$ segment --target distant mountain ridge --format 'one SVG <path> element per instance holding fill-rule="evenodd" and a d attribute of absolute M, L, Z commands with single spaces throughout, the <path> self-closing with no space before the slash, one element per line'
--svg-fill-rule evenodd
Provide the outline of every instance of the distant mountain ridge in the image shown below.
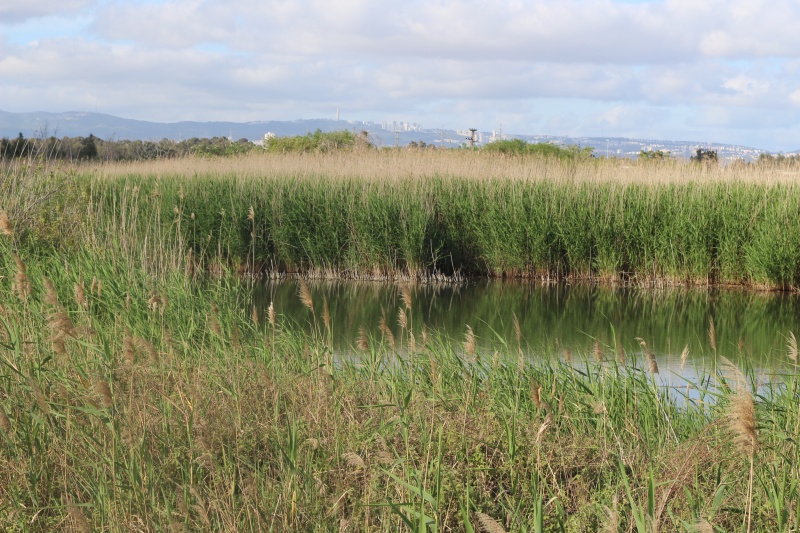
<path fill-rule="evenodd" d="M 203 138 L 220 137 L 247 138 L 251 140 L 263 139 L 265 133 L 272 132 L 278 135 L 301 135 L 318 128 L 327 131 L 346 129 L 350 126 L 349 122 L 322 119 L 293 121 L 274 121 L 239 123 L 235 122 L 203 122 L 185 121 L 173 123 L 161 123 L 130 119 L 99 113 L 73 111 L 62 113 L 36 112 L 24 113 L 15 113 L 0 111 L 0 137 L 16 137 L 20 132 L 26 137 L 44 136 L 71 137 L 94 135 L 100 138 L 110 140 L 160 140 L 165 138 L 177 141 L 194 137 Z"/>
<path fill-rule="evenodd" d="M 439 146 L 456 147 L 465 143 L 464 131 L 420 128 L 410 131 L 388 131 L 376 123 L 327 119 L 306 119 L 291 121 L 261 121 L 244 123 L 223 121 L 204 122 L 190 121 L 163 123 L 129 119 L 106 114 L 78 111 L 60 113 L 42 112 L 17 113 L 0 111 L 0 137 L 14 138 L 21 132 L 25 137 L 49 136 L 64 137 L 85 137 L 91 134 L 105 140 L 144 140 L 157 141 L 165 138 L 177 141 L 193 138 L 230 137 L 235 140 L 246 138 L 252 141 L 262 140 L 268 131 L 278 136 L 302 135 L 319 129 L 325 132 L 348 129 L 368 132 L 372 140 L 379 146 L 405 146 L 412 142 Z M 596 155 L 634 158 L 642 150 L 669 150 L 673 155 L 689 158 L 699 147 L 717 150 L 721 159 L 730 161 L 735 159 L 754 160 L 767 150 L 719 143 L 620 138 L 570 137 L 543 135 L 508 134 L 501 137 L 507 139 L 518 138 L 531 142 L 552 142 L 558 144 L 576 144 L 593 147 Z M 481 141 L 496 139 L 488 132 L 477 132 Z"/>

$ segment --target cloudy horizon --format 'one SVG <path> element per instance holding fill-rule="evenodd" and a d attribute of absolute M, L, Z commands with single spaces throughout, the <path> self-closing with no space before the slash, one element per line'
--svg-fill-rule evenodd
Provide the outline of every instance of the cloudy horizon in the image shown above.
<path fill-rule="evenodd" d="M 253 121 L 334 118 L 338 107 L 343 120 L 416 122 L 428 127 L 496 129 L 518 134 L 625 137 L 730 143 L 780 151 L 800 149 L 800 5 L 787 1 L 623 1 L 619 0 L 459 1 L 446 0 L 397 2 L 354 0 L 323 2 L 316 0 L 242 0 L 232 3 L 215 0 L 30 0 L 16 3 L 0 2 L 0 110 L 16 112 L 95 111 L 134 119 L 154 121 Z"/>

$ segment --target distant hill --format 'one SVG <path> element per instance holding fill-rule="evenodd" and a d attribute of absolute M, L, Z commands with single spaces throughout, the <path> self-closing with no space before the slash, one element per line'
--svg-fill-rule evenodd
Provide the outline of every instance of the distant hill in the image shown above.
<path fill-rule="evenodd" d="M 272 132 L 279 136 L 292 135 L 303 135 L 319 128 L 323 131 L 349 129 L 353 126 L 345 121 L 317 119 L 312 120 L 251 122 L 246 123 L 226 122 L 192 122 L 160 123 L 129 119 L 99 113 L 81 112 L 49 113 L 45 112 L 15 113 L 0 111 L 0 137 L 16 137 L 20 132 L 26 137 L 41 136 L 72 137 L 94 135 L 99 138 L 111 140 L 127 139 L 134 140 L 159 140 L 164 139 L 179 140 L 192 138 L 231 137 L 235 139 L 246 138 L 250 140 L 263 139 L 265 133 Z"/>

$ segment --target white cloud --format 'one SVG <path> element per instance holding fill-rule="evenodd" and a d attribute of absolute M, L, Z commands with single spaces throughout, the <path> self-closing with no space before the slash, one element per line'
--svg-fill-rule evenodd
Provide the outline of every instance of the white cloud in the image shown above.
<path fill-rule="evenodd" d="M 80 12 L 86 8 L 96 4 L 96 0 L 26 0 L 22 1 L 4 0 L 0 4 L 0 27 L 17 24 L 32 19 L 56 15 L 63 15 L 74 14 Z"/>
<path fill-rule="evenodd" d="M 622 3 L 609 0 L 411 0 L 407 1 L 327 0 L 168 0 L 158 1 L 34 0 L 0 8 L 0 26 L 44 16 L 61 16 L 66 22 L 46 34 L 0 39 L 0 106 L 10 110 L 79 109 L 92 103 L 103 111 L 166 121 L 188 118 L 251 120 L 311 116 L 338 106 L 378 120 L 386 113 L 458 124 L 469 120 L 567 131 L 600 128 L 607 134 L 675 132 L 682 128 L 761 128 L 798 119 L 779 110 L 800 108 L 800 4 L 787 0 L 669 0 L 647 3 Z M 51 35 L 62 26 L 68 28 L 75 13 L 83 18 L 56 38 Z"/>

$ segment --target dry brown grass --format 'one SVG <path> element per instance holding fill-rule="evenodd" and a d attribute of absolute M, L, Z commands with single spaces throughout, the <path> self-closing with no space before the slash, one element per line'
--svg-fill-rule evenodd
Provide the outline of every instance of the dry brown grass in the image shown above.
<path fill-rule="evenodd" d="M 276 154 L 256 153 L 236 158 L 188 158 L 126 163 L 104 163 L 89 165 L 87 170 L 96 170 L 99 176 L 116 177 L 131 175 L 174 176 L 221 175 L 246 180 L 256 177 L 319 176 L 334 178 L 362 178 L 383 180 L 425 179 L 437 176 L 457 176 L 468 179 L 511 178 L 522 180 L 546 179 L 570 182 L 612 182 L 624 184 L 642 183 L 659 184 L 695 182 L 729 182 L 796 183 L 800 177 L 800 170 L 771 168 L 762 166 L 739 166 L 719 167 L 691 164 L 685 161 L 673 161 L 661 163 L 641 162 L 626 159 L 592 160 L 581 162 L 562 162 L 538 158 L 509 156 L 479 152 L 441 150 L 419 151 L 378 150 L 319 154 Z"/>

